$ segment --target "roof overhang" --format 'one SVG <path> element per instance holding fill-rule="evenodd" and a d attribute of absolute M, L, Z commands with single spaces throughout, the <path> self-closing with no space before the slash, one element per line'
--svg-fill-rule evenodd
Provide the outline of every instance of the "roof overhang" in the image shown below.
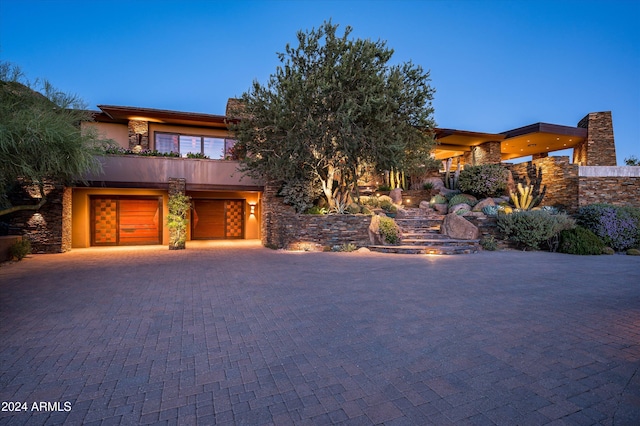
<path fill-rule="evenodd" d="M 461 155 L 472 151 L 473 147 L 489 142 L 500 142 L 502 161 L 533 155 L 573 148 L 585 140 L 588 130 L 584 128 L 566 126 L 544 123 L 537 123 L 496 134 L 475 132 L 452 129 L 435 129 L 437 144 L 434 151 L 435 158 L 440 160 Z"/>
<path fill-rule="evenodd" d="M 131 120 L 135 120 L 146 121 L 156 123 L 171 124 L 226 129 L 229 122 L 233 121 L 224 116 L 200 113 L 185 112 L 135 107 L 104 105 L 98 105 L 102 113 L 93 116 L 97 121 L 110 122 L 127 122 Z"/>

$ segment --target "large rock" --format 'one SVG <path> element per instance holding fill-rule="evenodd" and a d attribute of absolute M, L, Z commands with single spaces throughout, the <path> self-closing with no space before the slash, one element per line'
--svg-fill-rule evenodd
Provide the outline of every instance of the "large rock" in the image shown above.
<path fill-rule="evenodd" d="M 384 239 L 381 237 L 379 229 L 380 217 L 378 214 L 372 216 L 371 222 L 368 229 L 369 238 L 372 245 L 384 245 L 385 243 Z"/>
<path fill-rule="evenodd" d="M 434 210 L 439 214 L 443 215 L 447 214 L 448 208 L 448 204 L 434 204 L 433 207 Z"/>
<path fill-rule="evenodd" d="M 481 212 L 484 207 L 487 206 L 492 206 L 496 205 L 496 204 L 492 198 L 487 198 L 482 200 L 474 206 L 473 211 L 476 212 Z"/>
<path fill-rule="evenodd" d="M 431 209 L 431 207 L 429 201 L 423 200 L 424 201 L 420 201 L 419 208 L 422 209 Z"/>
<path fill-rule="evenodd" d="M 447 197 L 447 195 L 454 194 L 459 194 L 460 192 L 459 190 L 449 189 L 443 187 L 439 189 L 439 194 L 445 197 Z"/>
<path fill-rule="evenodd" d="M 478 239 L 480 234 L 478 228 L 463 217 L 459 216 L 455 213 L 449 213 L 445 218 L 441 227 L 441 233 L 454 239 L 471 240 Z"/>
<path fill-rule="evenodd" d="M 449 213 L 456 213 L 460 210 L 462 210 L 471 211 L 472 209 L 470 205 L 465 203 L 461 203 L 455 205 L 450 208 L 449 209 Z"/>
<path fill-rule="evenodd" d="M 435 190 L 439 190 L 444 187 L 444 183 L 441 178 L 435 177 L 432 177 L 425 179 L 424 183 L 430 183 L 433 185 L 433 189 Z"/>
<path fill-rule="evenodd" d="M 401 188 L 397 188 L 392 190 L 391 190 L 389 195 L 391 199 L 394 204 L 401 205 L 402 203 L 402 190 Z"/>

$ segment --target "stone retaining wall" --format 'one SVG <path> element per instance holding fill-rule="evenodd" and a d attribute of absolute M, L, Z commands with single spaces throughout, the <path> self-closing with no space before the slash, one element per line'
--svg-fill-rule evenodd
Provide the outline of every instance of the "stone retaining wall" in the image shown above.
<path fill-rule="evenodd" d="M 262 242 L 264 246 L 276 248 L 313 249 L 320 247 L 331 247 L 344 244 L 353 244 L 359 247 L 370 245 L 368 230 L 371 220 L 371 216 L 365 215 L 317 215 L 297 214 L 291 206 L 283 204 L 281 196 L 277 198 L 278 184 L 266 184 L 262 200 Z"/>

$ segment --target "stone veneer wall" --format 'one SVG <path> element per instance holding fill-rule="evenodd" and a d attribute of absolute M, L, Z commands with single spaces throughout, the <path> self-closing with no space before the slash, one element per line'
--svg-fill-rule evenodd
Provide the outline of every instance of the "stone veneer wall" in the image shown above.
<path fill-rule="evenodd" d="M 578 146 L 574 148 L 573 161 L 574 164 L 585 166 L 617 166 L 612 119 L 611 111 L 603 112 L 590 113 L 586 116 L 578 123 L 578 127 L 587 128 L 587 139 Z"/>
<path fill-rule="evenodd" d="M 640 177 L 580 177 L 579 178 L 579 207 L 595 203 L 605 203 L 620 206 L 628 206 L 640 208 Z"/>
<path fill-rule="evenodd" d="M 274 248 L 291 248 L 298 249 L 311 248 L 319 246 L 331 247 L 337 245 L 350 243 L 360 247 L 370 245 L 368 230 L 371 220 L 371 216 L 365 215 L 313 215 L 297 214 L 291 206 L 283 204 L 281 197 L 277 197 L 277 192 L 280 186 L 276 184 L 267 184 L 264 189 L 262 201 L 262 215 L 261 232 L 263 245 Z"/>
<path fill-rule="evenodd" d="M 538 205 L 543 206 L 557 206 L 562 208 L 571 213 L 575 212 L 578 208 L 578 166 L 569 163 L 569 157 L 563 156 L 561 157 L 549 157 L 518 164 L 511 164 L 507 165 L 513 176 L 515 183 L 530 184 L 534 184 L 534 196 L 542 195 Z"/>
<path fill-rule="evenodd" d="M 497 164 L 501 164 L 501 142 L 497 141 L 489 141 L 491 142 L 486 142 L 474 148 L 471 157 L 472 165 Z"/>
<path fill-rule="evenodd" d="M 142 149 L 149 149 L 149 125 L 148 121 L 134 120 L 130 120 L 128 124 L 129 145 L 129 149 L 135 148 L 137 144 L 141 145 Z"/>
<path fill-rule="evenodd" d="M 30 240 L 33 253 L 56 253 L 68 251 L 71 247 L 71 204 L 72 200 L 70 188 L 66 188 L 61 185 L 53 185 L 49 184 L 44 186 L 47 194 L 47 201 L 38 211 L 26 210 L 15 212 L 2 219 L 9 223 L 11 233 L 22 235 Z M 30 196 L 27 189 L 10 193 L 10 200 L 13 205 L 34 204 L 34 198 Z"/>

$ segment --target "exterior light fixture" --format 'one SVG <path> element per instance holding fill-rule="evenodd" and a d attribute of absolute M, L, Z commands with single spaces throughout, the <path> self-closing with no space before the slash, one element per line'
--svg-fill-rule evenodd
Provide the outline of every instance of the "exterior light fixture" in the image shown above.
<path fill-rule="evenodd" d="M 249 203 L 250 211 L 250 216 L 255 216 L 255 208 L 256 204 L 254 203 L 250 204 Z"/>

